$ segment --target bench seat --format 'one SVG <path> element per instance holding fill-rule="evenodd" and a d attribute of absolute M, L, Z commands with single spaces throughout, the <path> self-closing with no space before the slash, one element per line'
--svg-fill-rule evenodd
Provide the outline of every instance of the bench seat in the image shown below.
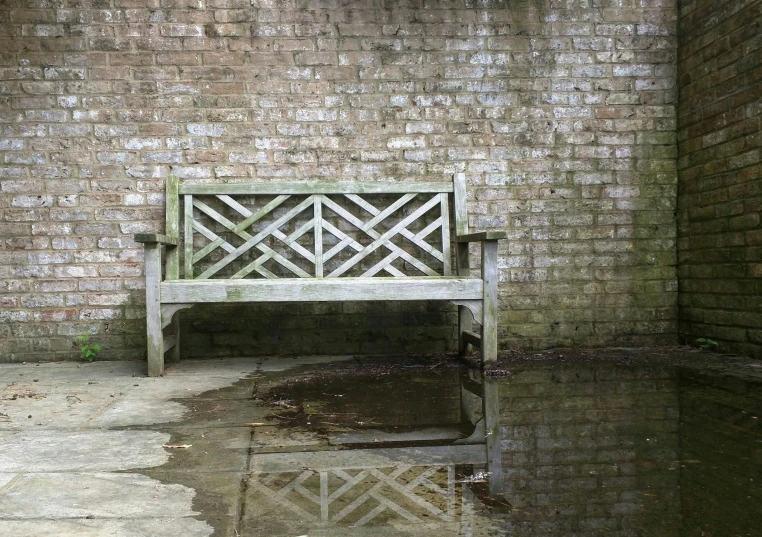
<path fill-rule="evenodd" d="M 414 277 L 406 278 L 379 277 L 375 278 L 329 279 L 315 280 L 298 278 L 270 280 L 195 280 L 162 282 L 160 289 L 162 303 L 217 303 L 240 302 L 302 302 L 422 300 L 481 300 L 483 292 L 483 283 L 481 279 L 457 277 Z"/>

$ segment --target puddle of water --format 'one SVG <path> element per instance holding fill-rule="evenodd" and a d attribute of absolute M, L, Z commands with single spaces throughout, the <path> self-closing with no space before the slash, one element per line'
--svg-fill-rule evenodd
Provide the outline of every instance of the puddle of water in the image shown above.
<path fill-rule="evenodd" d="M 220 536 L 373 536 L 398 535 L 489 536 L 493 535 L 574 537 L 606 534 L 624 537 L 757 536 L 762 517 L 762 371 L 722 359 L 661 361 L 621 354 L 613 359 L 588 360 L 561 356 L 513 362 L 483 378 L 480 373 L 442 362 L 316 364 L 284 371 L 262 371 L 230 387 L 180 401 L 190 409 L 185 420 L 157 428 L 171 434 L 172 458 L 164 466 L 142 472 L 165 483 L 180 483 L 198 491 L 193 506 Z"/>

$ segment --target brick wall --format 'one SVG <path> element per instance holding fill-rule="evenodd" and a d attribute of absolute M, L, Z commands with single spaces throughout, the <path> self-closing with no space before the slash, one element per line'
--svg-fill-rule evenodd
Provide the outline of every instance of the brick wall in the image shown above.
<path fill-rule="evenodd" d="M 472 227 L 507 229 L 512 239 L 500 247 L 501 311 L 499 337 L 502 348 L 673 342 L 676 333 L 675 204 L 676 175 L 675 106 L 675 0 L 413 0 L 340 2 L 336 0 L 6 0 L 0 7 L 1 193 L 0 252 L 2 360 L 32 360 L 74 356 L 72 337 L 87 332 L 106 347 L 103 357 L 137 358 L 144 354 L 142 250 L 130 238 L 134 232 L 162 230 L 163 180 L 170 172 L 185 180 L 352 178 L 358 180 L 438 180 L 460 170 L 468 175 Z M 378 352 L 453 348 L 453 308 L 437 305 L 372 307 L 349 304 L 312 307 L 284 310 L 256 307 L 240 309 L 198 308 L 186 315 L 185 354 L 291 352 Z"/>
<path fill-rule="evenodd" d="M 760 420 L 762 405 L 759 396 L 762 390 L 759 378 L 752 378 L 746 374 L 742 377 L 735 371 L 730 374 L 703 373 L 684 369 L 680 381 L 680 399 L 681 403 L 680 432 L 681 457 L 684 462 L 680 474 L 680 482 L 683 534 L 690 537 L 705 535 L 752 535 L 759 532 L 759 506 L 762 499 L 762 448 L 762 426 Z"/>
<path fill-rule="evenodd" d="M 672 368 L 632 367 L 619 364 L 564 364 L 557 361 L 546 366 L 511 367 L 511 378 L 499 379 L 500 417 L 502 429 L 503 468 L 506 498 L 513 508 L 504 527 L 506 534 L 518 537 L 585 535 L 635 536 L 640 535 L 681 536 L 680 510 L 681 506 L 679 456 L 679 385 Z"/>
<path fill-rule="evenodd" d="M 683 0 L 680 5 L 679 112 L 680 176 L 679 193 L 680 335 L 688 344 L 702 337 L 715 339 L 722 349 L 762 358 L 762 231 L 762 164 L 759 159 L 762 139 L 762 2 L 751 0 L 714 1 L 706 0 Z"/>

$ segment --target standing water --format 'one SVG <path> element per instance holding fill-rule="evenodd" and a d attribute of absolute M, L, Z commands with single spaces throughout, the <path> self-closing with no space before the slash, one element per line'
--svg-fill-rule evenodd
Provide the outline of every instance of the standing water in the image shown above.
<path fill-rule="evenodd" d="M 660 355 L 625 351 L 567 355 L 556 353 L 513 357 L 485 374 L 447 359 L 355 359 L 286 369 L 268 365 L 229 388 L 179 400 L 189 407 L 188 419 L 169 427 L 175 447 L 193 443 L 194 450 L 177 449 L 169 464 L 142 472 L 165 482 L 181 483 L 197 490 L 194 507 L 220 536 L 500 536 L 740 537 L 761 535 L 762 517 L 762 369 L 752 362 L 683 351 Z"/>

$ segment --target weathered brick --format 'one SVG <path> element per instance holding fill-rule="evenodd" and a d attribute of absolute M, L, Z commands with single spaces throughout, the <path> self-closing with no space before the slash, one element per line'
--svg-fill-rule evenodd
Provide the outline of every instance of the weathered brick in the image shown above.
<path fill-rule="evenodd" d="M 472 226 L 514 229 L 510 247 L 501 254 L 501 281 L 554 282 L 540 298 L 537 289 L 500 287 L 509 308 L 536 311 L 509 333 L 507 317 L 501 321 L 501 344 L 534 347 L 569 343 L 572 335 L 548 328 L 556 314 L 551 298 L 587 294 L 604 300 L 606 288 L 583 287 L 596 276 L 573 268 L 639 266 L 637 259 L 621 257 L 637 239 L 653 250 L 669 248 L 650 228 L 670 229 L 675 192 L 654 187 L 675 183 L 675 72 L 674 5 L 654 2 L 613 6 L 545 0 L 524 10 L 493 0 L 421 7 L 325 10 L 270 0 L 149 1 L 121 0 L 115 5 L 84 9 L 78 5 L 6 10 L 4 46 L 13 51 L 0 66 L 0 99 L 4 105 L 0 191 L 8 194 L 1 227 L 36 263 L 15 268 L 21 279 L 60 278 L 62 287 L 25 288 L 28 296 L 67 293 L 64 307 L 42 308 L 24 323 L 67 322 L 37 345 L 20 336 L 22 348 L 53 348 L 76 329 L 101 336 L 112 316 L 142 319 L 142 259 L 130 233 L 162 231 L 163 179 L 172 172 L 184 181 L 295 178 L 439 180 L 459 170 L 468 173 Z M 607 308 L 568 301 L 565 319 L 606 320 L 607 330 L 578 329 L 576 343 L 612 341 L 635 326 L 610 320 Z M 724 153 L 723 162 L 749 174 L 758 165 L 756 147 L 733 147 L 707 129 L 700 134 Z M 652 330 L 655 339 L 673 327 L 646 323 L 658 314 L 646 303 L 638 305 L 638 330 Z M 667 271 L 656 276 L 631 270 L 635 287 L 652 277 L 666 289 L 675 278 Z M 755 242 L 753 218 L 732 220 L 743 240 Z M 443 349 L 452 342 L 452 321 L 436 336 Z M 344 331 L 340 334 L 347 350 L 372 349 L 372 343 L 354 344 Z M 738 108 L 756 119 L 759 110 L 746 100 Z M 728 204 L 721 218 L 744 216 Z M 654 257 L 652 262 L 673 268 L 673 261 Z M 596 244 L 612 255 L 593 255 Z"/>
<path fill-rule="evenodd" d="M 678 117 L 683 118 L 683 124 L 677 132 L 680 142 L 679 176 L 682 199 L 678 216 L 680 238 L 683 243 L 678 261 L 681 266 L 681 285 L 686 322 L 681 323 L 681 339 L 690 344 L 707 332 L 719 341 L 721 349 L 762 355 L 762 346 L 758 341 L 749 343 L 746 330 L 736 328 L 737 323 L 744 327 L 745 316 L 753 313 L 753 307 L 734 298 L 738 289 L 753 285 L 748 268 L 755 257 L 745 254 L 755 246 L 752 239 L 762 228 L 759 217 L 759 192 L 745 188 L 759 182 L 753 170 L 759 161 L 759 124 L 738 123 L 748 112 L 746 96 L 734 99 L 734 95 L 754 95 L 762 91 L 759 79 L 728 78 L 752 65 L 759 66 L 759 58 L 744 54 L 758 32 L 745 33 L 739 30 L 743 22 L 758 15 L 754 2 L 742 1 L 734 4 L 732 13 L 726 10 L 725 5 L 704 3 L 701 8 L 705 18 L 689 12 L 681 15 L 680 23 L 695 44 L 700 42 L 715 54 L 722 53 L 720 62 L 692 45 L 686 47 L 676 63 L 679 96 Z M 730 172 L 734 175 L 734 200 L 745 200 L 743 205 L 729 205 L 723 182 Z M 637 25 L 639 35 L 657 35 L 665 30 L 662 24 Z M 731 42 L 724 36 L 737 27 L 737 40 Z M 726 261 L 732 255 L 734 270 L 726 270 Z M 705 324 L 687 322 L 694 319 L 707 319 Z M 721 118 L 736 118 L 727 122 Z"/>

